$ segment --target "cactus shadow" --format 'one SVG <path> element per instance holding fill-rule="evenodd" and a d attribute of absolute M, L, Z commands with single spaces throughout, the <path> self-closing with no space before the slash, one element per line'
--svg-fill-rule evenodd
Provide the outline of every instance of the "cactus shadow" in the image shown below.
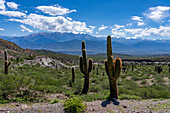
<path fill-rule="evenodd" d="M 112 104 L 117 106 L 121 103 L 116 100 L 106 100 L 107 101 L 103 101 L 101 104 L 102 107 L 107 107 L 107 105 L 112 103 L 114 103 Z"/>

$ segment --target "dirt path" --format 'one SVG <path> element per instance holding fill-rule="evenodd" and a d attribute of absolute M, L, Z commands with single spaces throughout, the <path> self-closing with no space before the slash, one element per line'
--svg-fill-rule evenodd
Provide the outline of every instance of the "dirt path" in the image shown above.
<path fill-rule="evenodd" d="M 155 100 L 157 101 L 151 100 L 144 100 L 140 101 L 134 100 L 128 100 L 110 101 L 100 101 L 86 102 L 87 107 L 86 109 L 86 113 L 170 113 L 170 99 L 166 100 Z M 56 104 L 36 105 L 31 106 L 33 107 L 29 107 L 26 105 L 21 105 L 17 107 L 13 108 L 8 108 L 4 107 L 0 108 L 0 113 L 65 113 L 63 106 L 63 103 L 56 103 Z"/>

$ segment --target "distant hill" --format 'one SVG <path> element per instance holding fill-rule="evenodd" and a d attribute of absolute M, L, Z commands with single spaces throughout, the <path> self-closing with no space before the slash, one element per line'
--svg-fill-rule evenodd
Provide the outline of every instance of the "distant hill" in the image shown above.
<path fill-rule="evenodd" d="M 7 50 L 8 52 L 8 58 L 13 58 L 25 56 L 31 54 L 35 53 L 31 50 L 27 49 L 22 49 L 21 47 L 14 43 L 9 41 L 4 40 L 0 38 L 0 59 L 4 59 L 4 50 Z"/>
<path fill-rule="evenodd" d="M 0 38 L 2 38 L 6 40 L 8 40 L 17 44 L 23 48 L 36 49 L 42 49 L 69 54 L 80 55 L 81 53 L 81 41 L 84 40 L 86 41 L 86 47 L 88 54 L 106 53 L 106 37 L 99 37 L 101 38 L 91 36 L 87 34 L 83 34 L 63 33 L 53 33 L 47 32 L 49 33 L 39 33 L 33 34 L 26 36 L 14 37 L 4 36 L 0 36 Z M 113 52 L 116 53 L 134 55 L 144 55 L 142 56 L 151 55 L 160 55 L 165 54 L 169 55 L 170 53 L 170 40 L 154 40 L 134 39 L 114 38 L 112 39 L 113 47 Z"/>

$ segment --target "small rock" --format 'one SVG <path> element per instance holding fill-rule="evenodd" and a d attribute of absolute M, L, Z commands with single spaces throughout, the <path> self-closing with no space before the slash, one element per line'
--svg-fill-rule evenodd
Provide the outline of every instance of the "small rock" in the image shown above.
<path fill-rule="evenodd" d="M 16 104 L 16 106 L 20 106 L 20 104 Z"/>
<path fill-rule="evenodd" d="M 22 109 L 25 108 L 29 107 L 26 105 L 22 105 Z"/>
<path fill-rule="evenodd" d="M 127 108 L 127 106 L 123 105 L 121 105 L 125 108 Z"/>

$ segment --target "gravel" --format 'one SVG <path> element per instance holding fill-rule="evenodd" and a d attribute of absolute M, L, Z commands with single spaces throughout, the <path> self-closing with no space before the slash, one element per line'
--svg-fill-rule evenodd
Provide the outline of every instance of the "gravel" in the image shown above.
<path fill-rule="evenodd" d="M 153 100 L 140 100 L 142 101 L 134 100 L 127 100 L 109 101 L 101 101 L 101 100 L 90 102 L 84 102 L 87 106 L 86 110 L 84 111 L 87 113 L 170 113 L 170 99 L 162 100 L 155 100 L 151 99 Z M 65 113 L 63 106 L 63 103 L 58 103 L 54 104 L 45 104 L 47 105 L 34 104 L 33 106 L 29 107 L 28 105 L 24 104 L 22 105 L 21 103 L 19 106 L 12 108 L 1 107 L 0 109 L 0 113 Z"/>

